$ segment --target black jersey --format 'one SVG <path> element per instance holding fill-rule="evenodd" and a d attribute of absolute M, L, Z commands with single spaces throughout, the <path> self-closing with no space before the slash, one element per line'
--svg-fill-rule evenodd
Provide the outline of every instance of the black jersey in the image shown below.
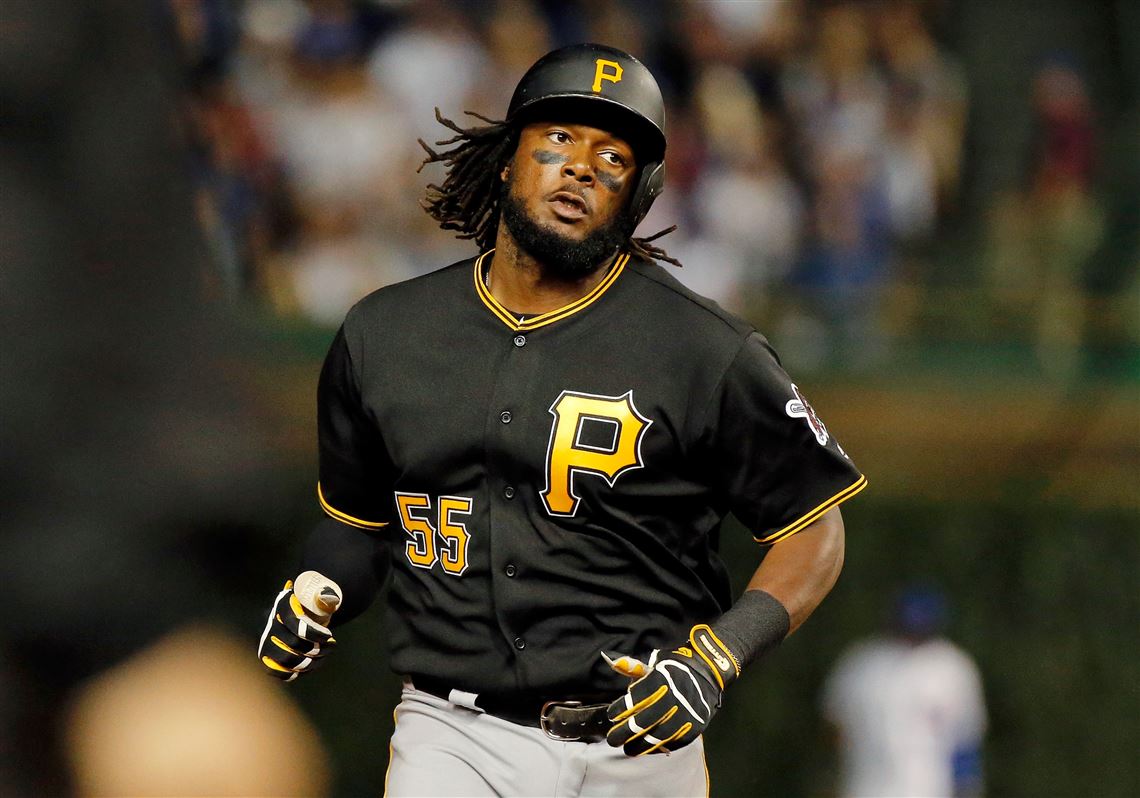
<path fill-rule="evenodd" d="M 727 573 L 715 550 L 721 520 L 731 511 L 766 545 L 790 536 L 863 488 L 866 482 L 780 366 L 766 340 L 748 324 L 683 287 L 659 266 L 619 255 L 593 291 L 563 309 L 521 320 L 494 300 L 483 281 L 482 265 L 490 253 L 372 293 L 350 310 L 325 362 L 319 387 L 320 503 L 332 517 L 379 535 L 393 546 L 388 626 L 394 668 L 401 673 L 429 675 L 471 693 L 531 690 L 559 695 L 626 688 L 597 654 L 603 649 L 642 654 L 684 636 L 694 623 L 712 620 L 732 605 Z"/>

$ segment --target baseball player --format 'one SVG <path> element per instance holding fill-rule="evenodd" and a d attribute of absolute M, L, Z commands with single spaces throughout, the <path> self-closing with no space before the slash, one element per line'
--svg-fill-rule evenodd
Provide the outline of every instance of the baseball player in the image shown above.
<path fill-rule="evenodd" d="M 982 745 L 988 722 L 981 674 L 975 661 L 966 651 L 941 634 L 946 620 L 946 598 L 941 592 L 927 585 L 911 585 L 896 598 L 887 633 L 855 642 L 835 663 L 824 682 L 821 698 L 822 714 L 834 731 L 840 757 L 840 777 L 835 794 L 848 798 L 883 796 L 978 796 L 984 793 Z"/>
<path fill-rule="evenodd" d="M 478 256 L 370 294 L 349 311 L 327 354 L 319 382 L 319 502 L 328 515 L 306 544 L 301 574 L 279 593 L 261 639 L 259 657 L 270 673 L 290 681 L 310 669 L 333 648 L 332 617 L 342 624 L 364 609 L 390 572 L 387 624 L 392 666 L 406 678 L 393 736 L 386 790 L 391 795 L 707 795 L 702 735 L 740 673 L 803 622 L 832 587 L 843 561 L 843 525 L 838 507 L 866 484 L 755 328 L 678 284 L 659 260 L 675 263 L 661 248 L 631 235 L 663 187 L 664 113 L 660 89 L 645 66 L 621 50 L 585 43 L 550 52 L 522 76 L 503 119 L 465 128 L 440 117 L 456 135 L 426 157 L 447 167 L 443 182 L 429 186 L 425 208 L 444 228 L 477 242 Z M 716 553 L 721 521 L 732 511 L 768 551 L 743 595 L 733 602 L 725 566 Z"/>

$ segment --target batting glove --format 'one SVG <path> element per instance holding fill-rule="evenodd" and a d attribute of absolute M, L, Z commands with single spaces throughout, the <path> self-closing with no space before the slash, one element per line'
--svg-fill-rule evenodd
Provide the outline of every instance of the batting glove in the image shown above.
<path fill-rule="evenodd" d="M 625 694 L 608 706 L 607 715 L 613 725 L 606 736 L 610 746 L 621 747 L 629 757 L 672 751 L 690 744 L 702 734 L 720 705 L 723 691 L 740 673 L 738 661 L 706 624 L 692 626 L 688 640 L 670 651 L 653 650 L 647 663 L 625 655 L 601 653 L 614 671 L 635 679 Z"/>
<path fill-rule="evenodd" d="M 263 666 L 271 675 L 288 682 L 316 667 L 337 643 L 327 625 L 342 599 L 341 590 L 336 583 L 315 571 L 306 571 L 297 577 L 296 584 L 291 580 L 287 581 L 275 601 L 260 639 L 258 656 Z"/>

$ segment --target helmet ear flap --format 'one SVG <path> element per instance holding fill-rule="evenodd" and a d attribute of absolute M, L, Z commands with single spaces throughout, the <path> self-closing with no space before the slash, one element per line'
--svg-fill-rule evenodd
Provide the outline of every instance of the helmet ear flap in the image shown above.
<path fill-rule="evenodd" d="M 634 230 L 638 226 L 648 212 L 653 202 L 663 189 L 665 175 L 664 162 L 652 162 L 646 164 L 642 170 L 630 204 L 630 216 Z"/>

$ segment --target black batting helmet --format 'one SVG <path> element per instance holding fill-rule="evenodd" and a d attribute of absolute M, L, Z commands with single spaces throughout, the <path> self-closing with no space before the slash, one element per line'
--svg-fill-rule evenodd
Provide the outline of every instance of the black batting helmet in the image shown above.
<path fill-rule="evenodd" d="M 631 200 L 630 212 L 635 226 L 642 220 L 656 197 L 663 190 L 666 140 L 664 132 L 664 105 L 660 88 L 650 71 L 637 59 L 621 50 L 598 44 L 586 43 L 560 48 L 542 57 L 524 75 L 515 89 L 507 113 L 507 122 L 519 127 L 556 109 L 560 117 L 594 121 L 629 138 L 641 164 L 639 180 Z"/>

